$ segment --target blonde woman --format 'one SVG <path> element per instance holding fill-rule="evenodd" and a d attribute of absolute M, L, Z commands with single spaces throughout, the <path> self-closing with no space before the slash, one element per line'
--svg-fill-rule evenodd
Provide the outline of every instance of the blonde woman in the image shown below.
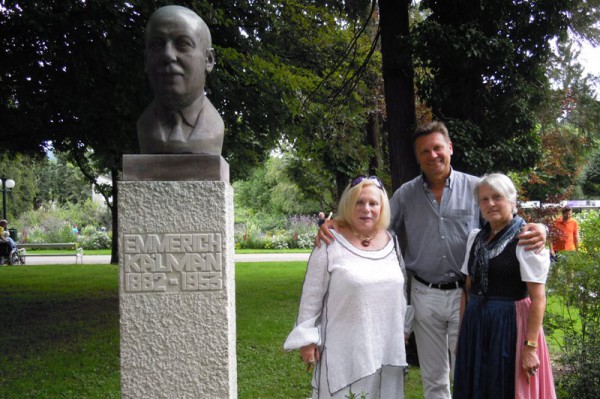
<path fill-rule="evenodd" d="M 396 249 L 396 241 L 387 230 L 390 219 L 389 201 L 383 185 L 377 177 L 357 176 L 346 188 L 339 203 L 334 234 L 336 239 L 333 243 L 315 248 L 309 259 L 301 299 L 297 324 L 284 343 L 284 348 L 290 350 L 298 349 L 309 370 L 314 365 L 312 398 L 346 398 L 353 394 L 370 398 L 404 398 L 404 369 L 407 365 L 405 351 L 405 336 L 406 290 L 402 256 Z"/>

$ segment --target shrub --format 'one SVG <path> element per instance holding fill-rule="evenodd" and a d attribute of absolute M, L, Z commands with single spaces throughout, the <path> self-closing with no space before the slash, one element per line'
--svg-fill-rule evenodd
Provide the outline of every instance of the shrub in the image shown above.
<path fill-rule="evenodd" d="M 111 238 L 109 234 L 103 231 L 95 231 L 89 235 L 85 235 L 81 243 L 81 247 L 84 249 L 106 249 L 111 248 Z"/>
<path fill-rule="evenodd" d="M 84 204 L 72 205 L 68 204 L 63 207 L 48 203 L 37 210 L 26 212 L 13 224 L 21 229 L 21 235 L 20 239 L 32 243 L 80 242 L 85 249 L 107 249 L 111 247 L 110 234 L 103 230 L 98 231 L 96 226 L 103 226 L 106 221 L 107 209 L 88 201 Z M 73 231 L 74 225 L 84 226 L 77 235 Z"/>
<path fill-rule="evenodd" d="M 265 241 L 262 234 L 259 229 L 257 225 L 251 222 L 247 222 L 243 227 L 240 226 L 237 233 L 235 233 L 235 238 L 236 248 L 243 249 L 265 249 Z"/>
<path fill-rule="evenodd" d="M 289 247 L 288 240 L 286 236 L 286 233 L 283 229 L 282 231 L 278 231 L 270 236 L 270 248 L 275 249 L 288 249 Z"/>
<path fill-rule="evenodd" d="M 314 238 L 317 232 L 316 220 L 316 216 L 300 215 L 294 215 L 287 218 L 283 218 L 274 216 L 262 218 L 258 216 L 252 216 L 246 215 L 247 219 L 245 223 L 238 220 L 235 226 L 235 245 L 236 249 L 278 249 L 299 248 L 306 249 L 314 247 Z"/>
<path fill-rule="evenodd" d="M 560 337 L 558 344 L 561 350 L 557 359 L 561 373 L 555 376 L 559 397 L 566 398 L 576 397 L 580 399 L 597 398 L 600 391 L 600 276 L 597 270 L 600 259 L 599 246 L 600 219 L 598 211 L 588 211 L 579 215 L 582 244 L 582 249 L 578 252 L 561 252 L 559 258 L 552 265 L 548 283 L 549 295 L 556 304 L 548 311 L 545 323 L 546 329 L 556 337 Z"/>
<path fill-rule="evenodd" d="M 304 233 L 298 235 L 298 248 L 307 249 L 313 248 L 314 246 L 314 240 L 316 233 Z"/>

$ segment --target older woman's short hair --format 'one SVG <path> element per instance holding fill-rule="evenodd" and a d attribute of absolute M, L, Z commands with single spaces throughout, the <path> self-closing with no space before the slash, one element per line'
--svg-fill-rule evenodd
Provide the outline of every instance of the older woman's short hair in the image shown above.
<path fill-rule="evenodd" d="M 474 194 L 476 201 L 479 201 L 479 190 L 482 185 L 486 185 L 494 191 L 498 193 L 513 203 L 513 213 L 516 214 L 517 192 L 515 185 L 509 177 L 500 173 L 494 173 L 492 174 L 484 175 L 474 189 Z"/>
<path fill-rule="evenodd" d="M 338 211 L 334 219 L 340 227 L 345 227 L 350 225 L 355 207 L 362 189 L 368 186 L 374 186 L 380 189 L 380 205 L 381 205 L 379 218 L 376 223 L 376 227 L 379 229 L 387 229 L 390 223 L 390 207 L 388 197 L 384 187 L 379 180 L 369 178 L 365 178 L 353 187 L 351 183 L 346 187 L 342 195 L 338 204 Z"/>

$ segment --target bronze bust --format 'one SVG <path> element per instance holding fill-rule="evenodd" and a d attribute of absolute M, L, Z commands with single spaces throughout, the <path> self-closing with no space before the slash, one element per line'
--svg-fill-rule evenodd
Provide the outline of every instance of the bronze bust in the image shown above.
<path fill-rule="evenodd" d="M 215 55 L 212 46 L 210 31 L 204 21 L 192 10 L 179 6 L 166 6 L 158 9 L 151 15 L 146 25 L 145 40 L 145 70 L 155 95 L 154 99 L 139 118 L 137 125 L 137 132 L 141 154 L 154 154 L 191 153 L 221 155 L 224 132 L 223 120 L 205 94 L 204 87 L 207 75 L 211 72 L 215 64 Z"/>

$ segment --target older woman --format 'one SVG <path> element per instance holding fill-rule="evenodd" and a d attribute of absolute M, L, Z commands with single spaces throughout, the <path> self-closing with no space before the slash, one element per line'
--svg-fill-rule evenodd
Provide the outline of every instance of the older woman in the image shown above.
<path fill-rule="evenodd" d="M 517 245 L 519 232 L 525 223 L 516 213 L 516 189 L 511 180 L 503 174 L 491 174 L 483 177 L 474 190 L 475 197 L 479 202 L 482 215 L 487 222 L 481 230 L 475 230 L 470 234 L 467 245 L 467 255 L 461 271 L 467 275 L 464 300 L 466 304 L 460 330 L 454 378 L 454 397 L 458 399 L 529 398 L 555 398 L 554 382 L 542 325 L 546 305 L 545 283 L 549 268 L 549 255 L 546 249 L 537 254 Z"/>
<path fill-rule="evenodd" d="M 390 219 L 389 202 L 384 188 L 379 178 L 360 176 L 352 180 L 341 197 L 336 218 L 337 228 L 333 233 L 336 239 L 332 244 L 315 249 L 309 258 L 296 325 L 284 344 L 285 350 L 299 349 L 302 360 L 310 367 L 315 366 L 312 382 L 313 398 L 345 398 L 364 395 L 370 398 L 404 398 L 404 370 L 406 363 L 404 333 L 404 322 L 406 310 L 406 291 L 402 256 L 396 249 L 396 241 L 387 231 Z"/>

